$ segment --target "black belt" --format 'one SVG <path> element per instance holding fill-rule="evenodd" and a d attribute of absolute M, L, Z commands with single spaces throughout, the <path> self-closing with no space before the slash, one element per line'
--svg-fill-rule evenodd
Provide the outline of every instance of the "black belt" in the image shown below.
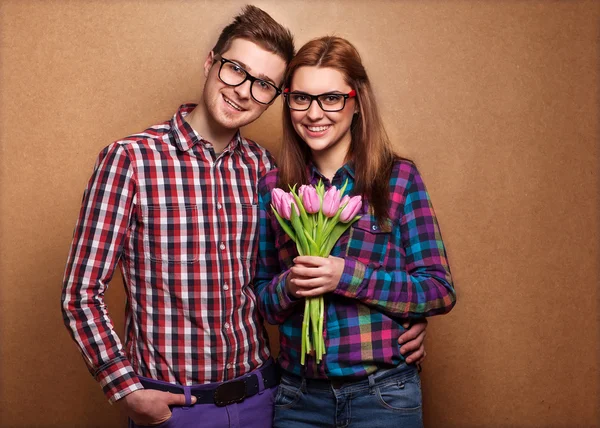
<path fill-rule="evenodd" d="M 268 389 L 276 386 L 279 382 L 279 376 L 277 368 L 274 363 L 268 363 L 253 373 L 234 380 L 217 384 L 210 388 L 199 386 L 191 388 L 191 394 L 197 398 L 197 404 L 214 404 L 218 406 L 225 406 L 229 404 L 242 402 L 246 398 L 253 396 L 259 392 L 259 383 L 258 376 L 262 374 L 264 389 Z M 144 388 L 179 394 L 183 394 L 185 390 L 180 386 L 171 384 L 167 385 L 159 384 L 140 379 Z"/>
<path fill-rule="evenodd" d="M 329 387 L 335 389 L 339 389 L 344 386 L 366 380 L 368 379 L 368 375 L 364 376 L 356 377 L 338 377 L 326 379 L 314 378 L 305 378 L 306 386 L 309 387 L 315 387 L 321 389 L 329 389 Z M 294 378 L 296 382 L 302 382 L 302 377 L 290 372 L 284 371 L 286 377 Z"/>

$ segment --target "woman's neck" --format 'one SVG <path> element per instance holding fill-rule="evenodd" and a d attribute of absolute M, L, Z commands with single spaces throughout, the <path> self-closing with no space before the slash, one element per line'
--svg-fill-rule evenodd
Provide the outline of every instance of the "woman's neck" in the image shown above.
<path fill-rule="evenodd" d="M 346 145 L 337 144 L 337 145 L 328 149 L 328 150 L 316 152 L 312 151 L 312 160 L 318 170 L 323 176 L 332 181 L 335 174 L 346 162 L 346 159 L 350 144 Z"/>

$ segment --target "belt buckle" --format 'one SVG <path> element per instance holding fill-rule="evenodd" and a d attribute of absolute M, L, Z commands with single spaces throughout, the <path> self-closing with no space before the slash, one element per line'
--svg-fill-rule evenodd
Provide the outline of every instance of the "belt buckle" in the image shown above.
<path fill-rule="evenodd" d="M 229 404 L 242 402 L 246 397 L 246 380 L 236 380 L 232 381 L 223 383 L 216 388 L 214 394 L 214 399 L 215 405 L 221 407 L 225 406 Z"/>

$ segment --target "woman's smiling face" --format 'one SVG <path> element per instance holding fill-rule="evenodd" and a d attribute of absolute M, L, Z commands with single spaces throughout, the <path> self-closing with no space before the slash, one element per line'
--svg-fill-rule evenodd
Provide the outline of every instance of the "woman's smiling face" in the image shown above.
<path fill-rule="evenodd" d="M 356 98 L 347 98 L 343 109 L 335 112 L 325 112 L 314 99 L 307 111 L 300 111 L 290 110 L 292 124 L 295 130 L 311 149 L 313 155 L 323 155 L 335 153 L 345 157 L 349 149 L 351 140 L 350 128 L 356 108 Z M 353 89 L 346 82 L 343 74 L 334 68 L 309 66 L 298 67 L 293 75 L 289 89 L 290 93 L 302 93 L 312 95 L 332 93 L 337 94 L 349 94 Z"/>

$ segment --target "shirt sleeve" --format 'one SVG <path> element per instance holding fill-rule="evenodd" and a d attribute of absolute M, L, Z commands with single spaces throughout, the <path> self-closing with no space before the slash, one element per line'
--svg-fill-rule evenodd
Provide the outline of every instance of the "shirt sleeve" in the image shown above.
<path fill-rule="evenodd" d="M 285 285 L 291 263 L 292 257 L 286 257 L 285 252 L 279 252 L 275 245 L 276 234 L 271 225 L 270 214 L 271 206 L 270 190 L 261 179 L 259 186 L 259 207 L 260 211 L 259 228 L 259 252 L 257 262 L 257 270 L 254 280 L 255 292 L 258 298 L 258 306 L 264 318 L 271 324 L 282 324 L 293 311 L 294 306 L 304 300 L 291 297 L 286 289 Z M 280 258 L 284 260 L 282 266 Z M 271 175 L 266 179 L 272 179 Z"/>
<path fill-rule="evenodd" d="M 401 243 L 405 253 L 404 269 L 392 270 L 370 264 L 365 264 L 351 257 L 345 258 L 345 266 L 338 287 L 333 293 L 350 298 L 357 299 L 367 305 L 375 307 L 396 317 L 405 318 L 417 318 L 447 313 L 453 308 L 456 298 L 446 254 L 439 227 L 427 190 L 414 165 L 407 187 L 402 217 L 399 225 Z"/>
<path fill-rule="evenodd" d="M 115 143 L 101 151 L 85 191 L 68 258 L 63 282 L 62 301 L 62 311 L 65 324 L 80 350 L 90 372 L 100 384 L 105 394 L 111 403 L 138 389 L 143 388 L 124 352 L 120 341 L 114 329 L 103 297 L 118 263 L 134 210 L 136 187 L 129 157 L 122 145 Z"/>

